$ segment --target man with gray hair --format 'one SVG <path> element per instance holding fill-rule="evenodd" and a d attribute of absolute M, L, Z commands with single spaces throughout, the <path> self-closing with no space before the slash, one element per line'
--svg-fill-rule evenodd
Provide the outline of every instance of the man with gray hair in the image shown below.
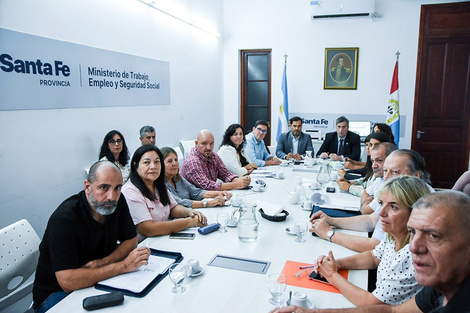
<path fill-rule="evenodd" d="M 150 126 L 146 125 L 148 126 L 143 126 L 140 130 L 140 140 L 143 146 L 144 145 L 156 145 L 156 132 L 154 127 Z"/>
<path fill-rule="evenodd" d="M 353 250 L 360 252 L 371 250 L 381 241 L 384 235 L 381 225 L 378 221 L 380 220 L 379 214 L 381 207 L 375 198 L 367 205 L 371 208 L 373 212 L 369 214 L 343 218 L 332 218 L 321 211 L 314 213 L 311 218 L 312 225 L 311 232 L 315 232 L 320 237 L 339 244 Z M 430 178 L 424 167 L 425 166 L 424 159 L 415 151 L 404 149 L 392 151 L 383 164 L 383 172 L 384 182 L 393 177 L 404 175 L 416 176 L 421 178 L 427 183 L 426 179 Z M 349 235 L 337 232 L 331 227 L 362 231 L 373 232 L 371 238 Z M 431 192 L 435 190 L 428 185 Z M 383 143 L 378 146 L 385 145 Z"/>
<path fill-rule="evenodd" d="M 417 282 L 424 287 L 417 295 L 406 302 L 395 306 L 385 304 L 365 306 L 348 309 L 313 310 L 291 306 L 271 311 L 271 313 L 313 313 L 317 312 L 334 313 L 370 312 L 419 313 L 437 313 L 441 312 L 464 313 L 470 312 L 470 247 L 469 243 L 470 239 L 470 197 L 461 192 L 455 191 L 443 191 L 426 195 L 415 203 L 407 224 L 411 236 L 409 249 L 411 253 Z"/>
<path fill-rule="evenodd" d="M 336 132 L 331 132 L 326 134 L 322 145 L 317 153 L 317 157 L 325 158 L 329 158 L 332 160 L 338 160 L 340 161 L 347 157 L 353 160 L 359 161 L 360 155 L 360 136 L 354 133 L 349 131 L 349 121 L 345 116 L 341 116 L 336 119 Z"/>
<path fill-rule="evenodd" d="M 141 266 L 147 264 L 151 251 L 146 247 L 137 248 L 137 234 L 125 198 L 121 195 L 122 177 L 120 170 L 116 165 L 108 161 L 99 161 L 91 166 L 87 179 L 84 183 L 85 189 L 79 193 L 67 199 L 54 211 L 49 220 L 41 243 L 39 248 L 40 252 L 33 289 L 34 309 L 39 313 L 45 312 L 65 297 L 72 291 L 92 286 L 98 282 L 123 273 L 135 271 Z"/>

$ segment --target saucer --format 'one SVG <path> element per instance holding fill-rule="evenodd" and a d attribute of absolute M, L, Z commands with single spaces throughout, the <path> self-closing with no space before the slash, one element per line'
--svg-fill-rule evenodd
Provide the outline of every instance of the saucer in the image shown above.
<path fill-rule="evenodd" d="M 286 228 L 285 229 L 286 233 L 290 234 L 288 235 L 292 235 L 296 236 L 297 234 L 291 231 L 290 226 Z"/>
<path fill-rule="evenodd" d="M 190 277 L 196 277 L 202 274 L 203 274 L 204 270 L 204 269 L 202 266 L 201 269 L 199 272 L 191 274 Z"/>
<path fill-rule="evenodd" d="M 311 299 L 307 299 L 307 304 L 306 308 L 308 309 L 312 309 L 314 308 L 314 304 L 309 300 Z M 294 303 L 293 305 L 295 305 Z"/>
<path fill-rule="evenodd" d="M 273 176 L 274 179 L 279 179 L 280 180 L 285 179 L 285 177 L 281 177 Z"/>
<path fill-rule="evenodd" d="M 312 208 L 305 208 L 303 204 L 301 205 L 301 209 L 307 211 L 311 211 L 313 207 L 313 206 L 312 204 Z"/>

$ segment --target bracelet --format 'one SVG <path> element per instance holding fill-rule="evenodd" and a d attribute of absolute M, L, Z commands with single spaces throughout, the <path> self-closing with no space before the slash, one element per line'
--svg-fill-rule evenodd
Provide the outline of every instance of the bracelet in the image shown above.
<path fill-rule="evenodd" d="M 186 208 L 185 212 L 185 216 L 188 217 L 189 217 L 188 212 L 192 209 L 190 208 Z"/>

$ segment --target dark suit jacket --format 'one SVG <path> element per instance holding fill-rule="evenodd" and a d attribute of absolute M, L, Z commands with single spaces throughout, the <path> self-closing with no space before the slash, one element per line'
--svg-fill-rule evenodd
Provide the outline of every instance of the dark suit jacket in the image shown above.
<path fill-rule="evenodd" d="M 355 160 L 359 161 L 361 151 L 360 150 L 360 136 L 349 131 L 348 132 L 345 139 L 344 146 L 344 152 L 343 156 Z M 325 139 L 322 145 L 317 153 L 317 158 L 321 153 L 325 152 L 329 154 L 333 153 L 337 153 L 338 145 L 338 139 L 337 132 L 331 132 L 326 134 Z"/>
<path fill-rule="evenodd" d="M 290 130 L 289 132 L 280 134 L 276 150 L 276 156 L 281 159 L 284 159 L 287 154 L 293 152 L 293 141 L 292 143 L 293 137 Z M 299 138 L 298 149 L 298 153 L 304 157 L 306 151 L 312 151 L 312 156 L 314 153 L 312 142 L 310 135 L 301 132 Z"/>

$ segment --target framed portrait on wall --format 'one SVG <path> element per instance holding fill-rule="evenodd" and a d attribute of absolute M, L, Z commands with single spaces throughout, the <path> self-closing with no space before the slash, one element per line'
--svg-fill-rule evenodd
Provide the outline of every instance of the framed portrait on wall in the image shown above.
<path fill-rule="evenodd" d="M 359 48 L 325 48 L 325 59 L 324 82 L 324 89 L 357 89 L 357 82 L 358 54 Z"/>

